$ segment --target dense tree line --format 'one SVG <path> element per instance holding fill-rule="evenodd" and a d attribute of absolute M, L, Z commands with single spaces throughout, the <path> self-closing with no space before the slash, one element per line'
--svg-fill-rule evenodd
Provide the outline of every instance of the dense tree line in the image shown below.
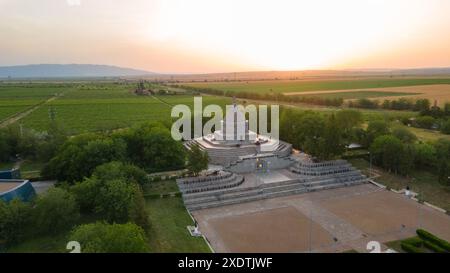
<path fill-rule="evenodd" d="M 374 121 L 369 123 L 366 133 L 366 143 L 372 155 L 374 163 L 391 172 L 403 175 L 409 175 L 412 170 L 428 170 L 438 174 L 439 181 L 445 184 L 449 184 L 450 168 L 450 141 L 445 139 L 440 139 L 433 143 L 425 143 L 417 141 L 417 137 L 408 130 L 404 128 L 397 128 L 391 129 L 388 123 L 383 121 Z"/>
<path fill-rule="evenodd" d="M 405 125 L 412 126 L 419 128 L 438 130 L 445 134 L 450 134 L 450 103 L 445 103 L 444 107 L 442 108 L 436 105 L 432 105 L 428 99 L 419 99 L 414 101 L 411 99 L 402 98 L 395 100 L 385 100 L 380 104 L 379 100 L 361 99 L 349 102 L 349 107 L 353 107 L 371 109 L 378 109 L 376 108 L 391 110 L 407 110 L 419 112 L 419 116 L 414 118 L 404 118 L 402 121 Z"/>
<path fill-rule="evenodd" d="M 402 175 L 409 175 L 412 170 L 427 170 L 438 174 L 439 181 L 445 184 L 449 184 L 450 168 L 450 141 L 442 139 L 434 143 L 425 143 L 418 141 L 417 137 L 406 128 L 391 128 L 389 123 L 384 120 L 374 120 L 369 122 L 366 129 L 362 128 L 362 116 L 360 112 L 353 110 L 341 110 L 330 114 L 326 114 L 309 111 L 300 111 L 292 109 L 283 109 L 280 122 L 280 135 L 283 140 L 292 143 L 294 147 L 311 155 L 318 160 L 328 160 L 341 156 L 346 146 L 353 142 L 358 143 L 368 148 L 375 164 L 389 171 Z"/>
<path fill-rule="evenodd" d="M 293 95 L 284 95 L 283 93 L 273 92 L 263 92 L 261 93 L 242 91 L 237 92 L 233 91 L 227 91 L 219 90 L 211 88 L 203 88 L 187 86 L 176 86 L 175 87 L 186 89 L 198 94 L 199 92 L 207 94 L 222 96 L 232 97 L 236 97 L 244 99 L 264 100 L 275 101 L 281 101 L 291 103 L 305 103 L 318 105 L 339 107 L 342 106 L 344 101 L 343 98 L 327 98 L 316 96 L 311 96 L 301 95 L 297 96 Z"/>
<path fill-rule="evenodd" d="M 373 100 L 365 98 L 363 98 L 353 101 L 349 101 L 348 106 L 356 108 L 378 109 L 395 110 L 406 110 L 419 112 L 422 115 L 429 115 L 438 118 L 450 115 L 450 103 L 445 103 L 443 109 L 436 105 L 431 105 L 431 102 L 427 99 L 419 99 L 415 100 L 406 98 L 401 98 L 393 100 L 389 100 L 387 99 L 382 102 L 378 100 Z"/>
<path fill-rule="evenodd" d="M 10 246 L 35 236 L 59 234 L 72 229 L 72 238 L 79 238 L 87 252 L 110 251 L 126 252 L 132 249 L 136 252 L 145 252 L 148 248 L 145 231 L 148 231 L 150 224 L 141 185 L 147 181 L 147 176 L 145 172 L 137 167 L 117 162 L 110 162 L 97 167 L 90 178 L 86 178 L 72 186 L 64 185 L 52 188 L 45 195 L 40 195 L 29 203 L 25 203 L 16 199 L 8 203 L 0 201 L 0 240 Z M 104 222 L 85 226 L 75 227 L 81 215 L 95 215 L 95 218 Z M 118 233 L 128 230 L 133 232 L 123 236 Z M 104 240 L 113 239 L 109 236 L 119 236 L 111 241 L 112 245 Z M 97 238 L 90 242 L 84 241 L 88 238 Z M 91 233 L 98 230 L 98 234 Z M 128 240 L 124 237 L 129 236 Z"/>
<path fill-rule="evenodd" d="M 150 172 L 157 171 L 171 170 L 183 168 L 185 164 L 185 150 L 181 143 L 174 141 L 171 136 L 170 132 L 164 125 L 157 123 L 146 123 L 111 133 L 88 133 L 72 137 L 65 142 L 58 150 L 56 154 L 45 167 L 41 174 L 45 177 L 52 178 L 71 183 L 82 180 L 84 177 L 88 177 L 92 174 L 94 169 L 101 164 L 113 161 L 119 161 L 136 165 Z"/>
<path fill-rule="evenodd" d="M 14 125 L 1 129 L 0 130 L 0 162 L 8 162 L 16 160 L 18 156 L 23 159 L 30 159 L 45 162 L 51 159 L 56 153 L 58 147 L 64 143 L 67 137 L 63 129 L 56 122 L 52 122 L 46 132 L 40 132 L 30 129 L 23 128 L 20 126 Z"/>
<path fill-rule="evenodd" d="M 280 135 L 283 140 L 293 144 L 294 147 L 307 153 L 320 160 L 325 160 L 332 159 L 342 154 L 345 149 L 345 146 L 354 141 L 357 129 L 362 122 L 362 116 L 360 112 L 352 110 L 343 110 L 327 115 L 310 111 L 301 111 L 290 109 L 284 109 L 281 114 L 280 123 Z"/>

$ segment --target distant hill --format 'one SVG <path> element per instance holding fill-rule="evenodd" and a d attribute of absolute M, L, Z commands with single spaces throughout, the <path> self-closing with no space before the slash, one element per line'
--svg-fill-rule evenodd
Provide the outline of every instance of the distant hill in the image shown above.
<path fill-rule="evenodd" d="M 288 71 L 255 71 L 243 72 L 221 73 L 199 74 L 163 74 L 149 75 L 147 79 L 165 80 L 175 82 L 208 81 L 242 81 L 265 80 L 324 80 L 328 79 L 337 80 L 342 79 L 342 80 L 366 78 L 383 78 L 390 77 L 394 78 L 415 77 L 442 77 L 446 78 L 450 77 L 450 67 L 442 67 L 440 68 L 428 68 L 406 69 L 358 69 L 336 70 L 310 70 Z"/>
<path fill-rule="evenodd" d="M 7 77 L 16 78 L 74 78 L 97 77 L 141 76 L 147 75 L 153 75 L 154 73 L 142 70 L 133 69 L 114 66 L 85 64 L 36 64 L 34 65 L 8 66 L 0 67 L 0 78 L 9 78 Z"/>

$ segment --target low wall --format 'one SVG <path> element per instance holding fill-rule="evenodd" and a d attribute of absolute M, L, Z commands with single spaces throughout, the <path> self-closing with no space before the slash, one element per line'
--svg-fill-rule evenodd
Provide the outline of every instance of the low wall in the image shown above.
<path fill-rule="evenodd" d="M 0 192 L 0 200 L 2 200 L 6 202 L 8 202 L 16 198 L 20 199 L 22 201 L 29 201 L 33 198 L 35 197 L 36 193 L 30 181 L 26 180 L 11 180 L 7 179 L 9 180 L 0 180 L 0 183 L 19 183 L 17 184 L 19 185 L 14 188 L 4 192 Z"/>
<path fill-rule="evenodd" d="M 20 170 L 18 169 L 12 169 L 10 170 L 1 170 L 0 173 L 0 179 L 20 179 Z"/>

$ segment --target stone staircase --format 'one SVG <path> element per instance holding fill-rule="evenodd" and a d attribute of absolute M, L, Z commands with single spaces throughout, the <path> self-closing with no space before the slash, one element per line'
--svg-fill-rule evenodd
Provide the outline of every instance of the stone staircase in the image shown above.
<path fill-rule="evenodd" d="M 230 189 L 224 189 L 191 193 L 183 193 L 183 199 L 186 207 L 191 211 L 196 210 L 235 204 L 265 199 L 270 198 L 286 196 L 316 191 L 356 185 L 364 183 L 368 180 L 357 172 L 351 175 L 340 175 L 319 177 L 303 178 L 294 179 L 275 183 L 263 183 L 258 186 L 250 187 L 237 186 Z"/>

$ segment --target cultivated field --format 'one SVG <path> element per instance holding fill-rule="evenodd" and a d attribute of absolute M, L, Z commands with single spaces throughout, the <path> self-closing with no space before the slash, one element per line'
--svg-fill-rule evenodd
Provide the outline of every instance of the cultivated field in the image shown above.
<path fill-rule="evenodd" d="M 229 82 L 212 82 L 190 83 L 183 83 L 183 85 L 204 88 L 208 88 L 225 91 L 240 92 L 275 93 L 289 93 L 302 94 L 303 92 L 314 91 L 347 90 L 374 88 L 396 87 L 424 85 L 450 84 L 450 78 L 398 78 L 394 79 L 388 78 L 377 78 L 373 79 L 334 80 L 290 80 L 268 81 L 251 81 Z"/>
<path fill-rule="evenodd" d="M 450 84 L 432 84 L 430 85 L 404 86 L 400 87 L 389 87 L 379 88 L 363 89 L 356 91 L 347 89 L 345 90 L 323 91 L 301 92 L 295 92 L 285 93 L 285 95 L 319 96 L 325 98 L 339 98 L 348 99 L 371 98 L 375 98 L 381 101 L 385 99 L 391 100 L 400 97 L 405 97 L 413 100 L 418 99 L 425 98 L 431 101 L 437 100 L 438 104 L 442 105 L 446 102 L 450 101 Z"/>
<path fill-rule="evenodd" d="M 17 123 L 21 123 L 27 128 L 32 128 L 38 130 L 47 130 L 52 114 L 71 135 L 82 132 L 127 127 L 137 122 L 152 121 L 170 121 L 171 105 L 184 104 L 193 107 L 193 97 L 189 95 L 137 96 L 133 94 L 134 84 L 92 83 L 75 83 L 63 86 L 48 84 L 45 88 L 38 85 L 31 85 L 26 88 L 22 85 L 14 86 L 1 86 L 0 91 L 0 118 L 5 122 L 10 118 Z M 203 99 L 205 104 L 217 104 L 223 106 L 231 100 L 209 96 Z M 31 107 L 33 111 L 24 115 L 20 114 L 27 112 Z M 57 94 L 54 99 L 48 100 Z M 21 119 L 16 119 L 18 114 Z"/>
<path fill-rule="evenodd" d="M 0 122 L 1 122 L 15 114 L 25 111 L 34 106 L 44 102 L 57 94 L 61 94 L 66 92 L 72 88 L 72 86 L 64 84 L 51 84 L 53 85 L 31 83 L 23 84 L 0 84 Z"/>

